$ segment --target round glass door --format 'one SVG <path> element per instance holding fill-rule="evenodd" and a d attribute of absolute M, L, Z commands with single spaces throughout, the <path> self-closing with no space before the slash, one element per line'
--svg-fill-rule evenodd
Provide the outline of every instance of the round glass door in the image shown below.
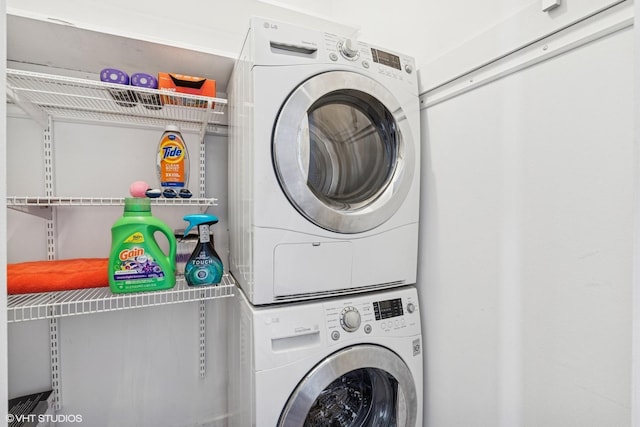
<path fill-rule="evenodd" d="M 310 221 L 323 228 L 340 233 L 357 233 L 375 228 L 390 218 L 404 201 L 413 177 L 413 144 L 406 117 L 394 96 L 376 81 L 355 73 L 336 71 L 317 75 L 305 82 L 292 93 L 280 112 L 273 134 L 273 161 L 280 184 L 293 206 Z"/>
<path fill-rule="evenodd" d="M 310 372 L 297 387 L 288 402 L 280 418 L 279 427 L 415 427 L 417 407 L 415 384 L 408 368 L 396 354 L 381 347 L 370 345 L 362 345 L 345 349 L 327 358 Z"/>

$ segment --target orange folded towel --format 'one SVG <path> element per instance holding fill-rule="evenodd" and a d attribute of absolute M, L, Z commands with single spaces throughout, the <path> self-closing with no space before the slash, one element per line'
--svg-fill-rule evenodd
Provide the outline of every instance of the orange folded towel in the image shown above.
<path fill-rule="evenodd" d="M 108 279 L 108 258 L 81 258 L 63 260 L 26 262 L 7 265 L 7 294 L 18 294 L 59 291 L 64 290 L 80 289 L 109 286 Z"/>

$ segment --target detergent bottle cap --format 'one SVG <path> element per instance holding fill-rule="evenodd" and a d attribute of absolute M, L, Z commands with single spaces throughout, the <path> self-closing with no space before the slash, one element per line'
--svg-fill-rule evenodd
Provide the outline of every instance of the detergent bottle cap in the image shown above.
<path fill-rule="evenodd" d="M 125 198 L 124 202 L 125 204 L 125 212 L 151 212 L 150 200 L 145 198 L 131 197 L 129 198 Z"/>
<path fill-rule="evenodd" d="M 189 214 L 191 215 L 186 215 L 182 218 L 186 221 L 189 222 L 189 226 L 185 228 L 184 236 L 186 237 L 191 229 L 196 226 L 203 224 L 216 224 L 219 220 L 217 216 L 208 214 Z"/>
<path fill-rule="evenodd" d="M 180 132 L 180 128 L 176 125 L 170 125 L 172 124 L 165 126 L 165 132 L 169 131 L 174 132 Z"/>

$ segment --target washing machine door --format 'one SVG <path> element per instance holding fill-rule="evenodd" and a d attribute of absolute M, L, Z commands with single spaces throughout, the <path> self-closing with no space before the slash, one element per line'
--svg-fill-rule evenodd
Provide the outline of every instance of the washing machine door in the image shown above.
<path fill-rule="evenodd" d="M 344 349 L 332 355 L 316 366 L 298 385 L 292 394 L 280 417 L 278 427 L 311 427 L 330 426 L 353 427 L 416 427 L 417 409 L 417 399 L 415 383 L 408 367 L 394 352 L 382 347 L 371 345 L 360 345 Z"/>
<path fill-rule="evenodd" d="M 281 186 L 292 205 L 305 217 L 319 227 L 339 233 L 357 233 L 373 229 L 388 220 L 403 203 L 411 185 L 415 168 L 414 143 L 406 115 L 396 97 L 385 87 L 371 78 L 353 72 L 333 71 L 317 75 L 307 80 L 293 91 L 281 109 L 275 125 L 272 140 L 273 163 Z"/>

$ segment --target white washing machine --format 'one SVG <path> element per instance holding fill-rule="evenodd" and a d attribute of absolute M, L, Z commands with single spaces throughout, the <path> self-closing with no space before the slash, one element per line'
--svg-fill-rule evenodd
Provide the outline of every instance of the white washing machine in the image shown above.
<path fill-rule="evenodd" d="M 260 18 L 254 18 L 232 75 L 229 88 L 230 127 L 229 166 L 230 270 L 253 304 L 264 304 L 313 298 L 411 284 L 416 280 L 418 236 L 420 139 L 418 84 L 413 58 L 350 39 Z"/>
<path fill-rule="evenodd" d="M 413 286 L 389 290 L 280 305 L 252 306 L 241 291 L 235 293 L 229 347 L 229 405 L 230 427 L 297 427 L 332 426 L 355 427 L 422 427 L 423 378 L 420 317 L 417 293 Z"/>

